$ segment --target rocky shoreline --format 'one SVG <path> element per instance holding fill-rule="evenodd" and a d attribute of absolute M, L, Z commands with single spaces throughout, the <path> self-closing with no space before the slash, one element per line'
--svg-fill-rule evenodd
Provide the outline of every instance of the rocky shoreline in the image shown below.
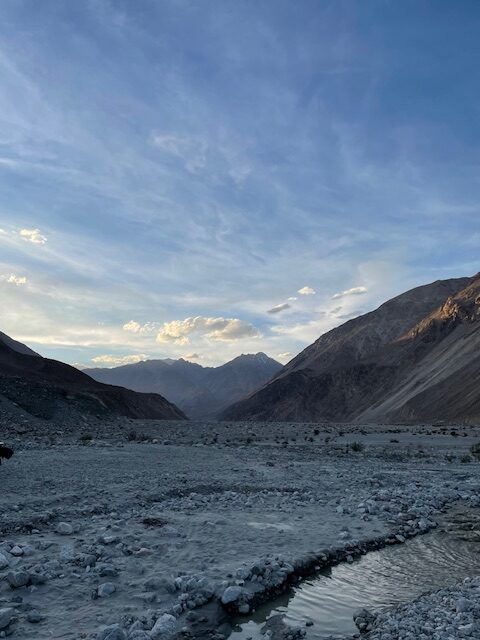
<path fill-rule="evenodd" d="M 367 611 L 357 612 L 356 621 L 365 640 L 435 640 L 468 639 L 477 640 L 480 636 L 480 577 L 467 579 L 453 587 L 442 589 L 426 594 L 408 604 L 397 607 L 377 615 L 371 614 Z"/>

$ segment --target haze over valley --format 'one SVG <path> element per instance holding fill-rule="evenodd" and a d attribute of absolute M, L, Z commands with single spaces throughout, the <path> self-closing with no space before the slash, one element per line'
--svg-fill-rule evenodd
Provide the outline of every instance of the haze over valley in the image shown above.
<path fill-rule="evenodd" d="M 214 418 L 229 405 L 242 399 L 270 380 L 282 368 L 281 364 L 262 353 L 239 356 L 230 362 L 218 367 L 205 367 L 182 359 L 176 360 L 149 360 L 138 363 L 107 369 L 85 369 L 84 372 L 100 382 L 120 385 L 136 391 L 159 393 L 167 397 L 184 410 L 190 418 Z"/>

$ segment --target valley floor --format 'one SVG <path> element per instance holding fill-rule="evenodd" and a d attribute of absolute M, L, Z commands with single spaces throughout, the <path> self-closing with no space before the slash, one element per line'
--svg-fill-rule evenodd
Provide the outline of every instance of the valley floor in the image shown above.
<path fill-rule="evenodd" d="M 122 422 L 108 425 L 86 425 L 80 429 L 33 425 L 2 425 L 0 438 L 17 449 L 14 457 L 0 468 L 0 632 L 21 639 L 74 638 L 131 639 L 164 638 L 186 627 L 184 637 L 202 637 L 205 615 L 198 607 L 212 599 L 223 600 L 229 609 L 250 610 L 265 591 L 281 588 L 282 581 L 332 547 L 356 549 L 355 541 L 377 538 L 399 542 L 433 525 L 437 512 L 460 500 L 471 506 L 479 506 L 480 464 L 469 454 L 471 445 L 480 441 L 479 427 L 383 427 L 303 424 Z M 120 624 L 104 632 L 106 626 Z"/>

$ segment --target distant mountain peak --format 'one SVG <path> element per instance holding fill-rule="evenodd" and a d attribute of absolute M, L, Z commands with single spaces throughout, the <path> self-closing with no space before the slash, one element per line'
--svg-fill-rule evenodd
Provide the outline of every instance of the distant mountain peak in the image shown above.
<path fill-rule="evenodd" d="M 92 369 L 84 371 L 95 379 L 108 384 L 118 384 L 137 391 L 159 393 L 176 403 L 189 417 L 213 417 L 227 405 L 250 394 L 267 382 L 281 370 L 282 366 L 263 352 L 252 354 L 242 354 L 230 361 L 218 367 L 205 367 L 197 363 L 181 358 L 172 361 L 171 366 L 165 366 L 165 360 L 142 362 L 132 365 L 110 369 Z"/>
<path fill-rule="evenodd" d="M 231 361 L 237 361 L 241 359 L 245 360 L 249 360 L 261 362 L 267 362 L 276 361 L 263 352 L 258 352 L 256 353 L 252 353 L 242 354 L 238 356 Z"/>

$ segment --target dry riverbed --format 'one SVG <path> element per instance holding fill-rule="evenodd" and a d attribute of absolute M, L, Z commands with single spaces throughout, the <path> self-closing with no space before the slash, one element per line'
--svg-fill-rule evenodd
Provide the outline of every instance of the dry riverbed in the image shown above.
<path fill-rule="evenodd" d="M 0 468 L 0 637 L 11 635 L 16 639 L 95 638 L 102 640 L 161 640 L 179 635 L 188 638 L 228 637 L 230 614 L 248 614 L 260 603 L 316 568 L 352 558 L 384 544 L 402 544 L 407 539 L 434 526 L 436 514 L 460 500 L 468 507 L 479 507 L 480 466 L 469 450 L 480 438 L 477 427 L 423 426 L 356 427 L 341 425 L 286 424 L 146 423 L 85 424 L 81 427 L 19 423 L 2 425 L 1 438 L 14 445 L 17 454 Z M 292 630 L 272 628 L 270 638 L 292 635 Z M 374 639 L 403 637 L 376 629 Z M 475 595 L 475 585 L 461 587 Z"/>

